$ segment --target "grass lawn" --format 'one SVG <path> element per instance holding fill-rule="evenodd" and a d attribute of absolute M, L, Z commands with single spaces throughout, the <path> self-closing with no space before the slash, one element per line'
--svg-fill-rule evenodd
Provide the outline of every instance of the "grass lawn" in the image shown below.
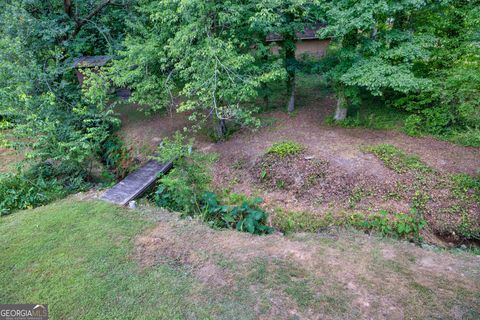
<path fill-rule="evenodd" d="M 143 319 L 166 318 L 170 319 L 179 318 L 191 312 L 205 316 L 206 311 L 191 304 L 183 297 L 196 287 L 194 279 L 182 270 L 176 270 L 163 265 L 144 271 L 130 257 L 133 245 L 132 238 L 153 224 L 138 216 L 139 212 L 132 212 L 99 202 L 78 202 L 65 200 L 54 204 L 34 210 L 25 211 L 0 219 L 0 244 L 2 248 L 0 252 L 0 302 L 5 303 L 44 303 L 49 304 L 51 319 L 120 319 L 138 318 Z"/>
<path fill-rule="evenodd" d="M 395 318 L 449 318 L 479 319 L 480 274 L 478 257 L 469 254 L 427 251 L 408 243 L 372 237 L 359 233 L 294 234 L 288 237 L 276 235 L 259 237 L 233 231 L 214 230 L 198 222 L 178 219 L 176 215 L 155 209 L 128 210 L 105 203 L 71 197 L 47 206 L 18 212 L 0 219 L 0 302 L 5 303 L 47 303 L 52 319 L 318 319 Z"/>

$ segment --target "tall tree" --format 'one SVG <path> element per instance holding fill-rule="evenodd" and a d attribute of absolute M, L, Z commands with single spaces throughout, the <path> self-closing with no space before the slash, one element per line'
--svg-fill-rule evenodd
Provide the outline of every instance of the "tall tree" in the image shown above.
<path fill-rule="evenodd" d="M 430 50 L 435 44 L 435 37 L 430 34 L 418 32 L 414 17 L 420 12 L 427 7 L 428 0 L 404 0 L 400 1 L 386 0 L 379 1 L 369 0 L 354 1 L 346 0 L 333 1 L 325 0 L 322 4 L 327 25 L 321 32 L 321 36 L 330 36 L 334 38 L 336 43 L 332 52 L 333 56 L 325 61 L 327 76 L 334 86 L 338 101 L 335 119 L 340 120 L 345 118 L 347 105 L 359 98 L 359 90 L 365 90 L 373 95 L 380 96 L 388 92 L 408 93 L 419 92 L 431 87 L 431 81 L 423 75 L 415 73 L 415 64 L 430 59 Z"/>
<path fill-rule="evenodd" d="M 10 0 L 0 3 L 0 115 L 8 114 L 15 126 L 10 132 L 15 136 L 14 142 L 16 147 L 27 152 L 27 159 L 38 165 L 48 163 L 60 171 L 67 170 L 72 177 L 85 171 L 87 162 L 95 158 L 99 143 L 108 136 L 115 121 L 111 118 L 109 108 L 91 94 L 83 95 L 71 67 L 72 59 L 83 54 L 108 54 L 121 37 L 123 22 L 121 18 L 128 14 L 122 6 L 104 6 L 102 1 L 34 1 Z"/>
<path fill-rule="evenodd" d="M 118 84 L 131 86 L 134 90 L 132 100 L 145 105 L 149 105 L 156 109 L 164 108 L 175 104 L 174 94 L 182 97 L 178 111 L 192 111 L 191 119 L 203 121 L 209 118 L 214 122 L 215 133 L 217 140 L 222 140 L 226 133 L 226 120 L 233 119 L 249 122 L 254 108 L 252 103 L 257 96 L 262 84 L 281 76 L 281 71 L 277 64 L 271 64 L 267 67 L 258 63 L 256 58 L 260 51 L 255 47 L 256 41 L 248 22 L 253 13 L 253 2 L 247 1 L 190 0 L 162 1 L 151 1 L 145 0 L 140 2 L 137 8 L 140 17 L 137 23 L 133 24 L 131 32 L 125 42 L 126 49 L 121 53 L 122 59 L 117 62 L 114 67 L 115 80 Z"/>
<path fill-rule="evenodd" d="M 295 97 L 296 75 L 299 68 L 300 64 L 296 57 L 296 44 L 298 40 L 297 34 L 312 25 L 317 24 L 320 20 L 321 9 L 317 0 L 312 1 L 310 0 L 263 0 L 256 3 L 256 11 L 251 20 L 252 26 L 266 35 L 277 35 L 281 40 L 277 43 L 281 49 L 279 53 L 282 59 L 286 73 L 286 84 L 288 100 L 287 105 L 287 110 L 292 113 L 295 108 Z"/>

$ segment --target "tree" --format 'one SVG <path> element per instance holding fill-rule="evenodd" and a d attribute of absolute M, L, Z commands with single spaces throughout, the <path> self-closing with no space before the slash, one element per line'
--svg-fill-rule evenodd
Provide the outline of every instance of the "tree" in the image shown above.
<path fill-rule="evenodd" d="M 330 64 L 326 66 L 327 77 L 335 89 L 338 101 L 335 119 L 340 121 L 346 117 L 346 107 L 352 99 L 358 102 L 359 90 L 364 90 L 375 96 L 381 96 L 388 92 L 407 93 L 419 92 L 431 87 L 431 81 L 422 75 L 415 73 L 415 64 L 422 61 L 427 61 L 430 57 L 430 50 L 435 44 L 435 37 L 429 34 L 421 33 L 416 31 L 416 21 L 413 17 L 427 7 L 427 2 L 423 0 L 414 0 L 392 1 L 388 0 L 376 1 L 371 0 L 353 1 L 346 0 L 334 1 L 321 1 L 327 26 L 320 32 L 321 36 L 331 36 L 336 40 L 329 60 Z"/>
<path fill-rule="evenodd" d="M 255 58 L 261 54 L 261 48 L 256 48 L 257 39 L 251 35 L 256 31 L 251 29 L 248 23 L 254 8 L 252 1 L 218 1 L 214 0 L 164 1 L 141 1 L 137 9 L 139 18 L 133 25 L 125 43 L 126 49 L 121 52 L 122 59 L 116 62 L 112 72 L 117 84 L 130 86 L 133 90 L 132 101 L 158 109 L 176 105 L 175 96 L 179 94 L 181 101 L 178 111 L 189 111 L 193 112 L 190 118 L 202 124 L 207 119 L 213 119 L 216 138 L 220 140 L 224 139 L 226 132 L 226 120 L 235 120 L 247 123 L 252 120 L 252 114 L 255 109 L 252 103 L 257 96 L 262 84 L 278 78 L 281 74 L 278 64 L 263 65 Z"/>
<path fill-rule="evenodd" d="M 89 162 L 97 156 L 98 146 L 112 131 L 119 123 L 111 117 L 111 108 L 104 103 L 94 99 L 94 94 L 82 94 L 78 81 L 74 77 L 70 62 L 79 54 L 105 53 L 112 48 L 114 38 L 120 38 L 120 26 L 113 22 L 123 13 L 122 8 L 110 7 L 111 11 L 103 10 L 90 11 L 91 7 L 95 7 L 95 2 L 63 2 L 41 1 L 35 2 L 18 0 L 3 2 L 0 6 L 0 115 L 8 115 L 14 125 L 10 132 L 15 148 L 24 151 L 29 162 L 28 169 L 48 166 L 52 177 L 86 177 Z M 74 35 L 70 32 L 75 30 L 69 15 L 83 17 Z M 70 5 L 69 9 L 63 6 Z"/>
<path fill-rule="evenodd" d="M 297 33 L 304 31 L 305 28 L 318 23 L 320 19 L 321 8 L 319 6 L 319 1 L 303 0 L 265 0 L 257 2 L 255 15 L 251 19 L 253 27 L 264 34 L 264 37 L 272 34 L 277 35 L 282 39 L 278 43 L 281 49 L 280 52 L 286 73 L 286 84 L 288 100 L 287 107 L 288 112 L 293 112 L 295 107 L 295 91 L 296 75 L 297 71 L 300 67 L 300 63 L 297 59 L 295 54 L 296 50 L 296 43 L 298 40 Z"/>

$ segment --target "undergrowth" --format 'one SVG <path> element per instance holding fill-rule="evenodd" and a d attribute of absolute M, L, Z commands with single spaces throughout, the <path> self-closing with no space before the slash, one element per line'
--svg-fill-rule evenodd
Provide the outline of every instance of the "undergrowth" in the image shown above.
<path fill-rule="evenodd" d="M 160 206 L 187 216 L 196 217 L 201 219 L 213 227 L 234 229 L 255 234 L 268 234 L 274 230 L 267 226 L 267 214 L 258 206 L 262 201 L 259 197 L 253 201 L 244 200 L 240 205 L 223 204 L 216 194 L 210 191 L 211 185 L 210 163 L 215 160 L 214 156 L 193 151 L 192 142 L 186 143 L 184 137 L 178 132 L 173 139 L 165 139 L 160 149 L 160 161 L 174 161 L 174 168 L 166 175 L 161 178 L 158 186 L 153 195 L 155 203 Z"/>
<path fill-rule="evenodd" d="M 76 172 L 67 168 L 57 167 L 52 164 L 47 163 L 45 164 L 36 166 L 26 170 L 21 170 L 16 173 L 5 174 L 0 176 L 0 215 L 6 215 L 12 213 L 13 211 L 33 208 L 61 198 L 74 192 L 80 191 L 85 189 L 87 185 L 84 181 L 84 177 Z"/>
<path fill-rule="evenodd" d="M 275 214 L 272 218 L 272 224 L 284 233 L 288 234 L 294 232 L 317 232 L 324 228 L 335 226 L 351 226 L 365 231 L 377 233 L 386 236 L 409 239 L 417 242 L 421 242 L 420 231 L 428 224 L 421 213 L 415 209 L 411 209 L 409 213 L 395 212 L 391 212 L 384 210 L 368 215 L 361 213 L 355 213 L 338 217 L 334 216 L 333 214 L 329 213 L 324 216 L 319 216 L 309 212 L 301 211 L 289 211 L 281 209 L 276 209 Z"/>
<path fill-rule="evenodd" d="M 300 153 L 304 150 L 304 147 L 300 144 L 296 142 L 290 141 L 284 141 L 282 142 L 274 143 L 271 147 L 267 149 L 267 154 L 273 154 L 282 158 L 291 155 L 299 154 Z"/>
<path fill-rule="evenodd" d="M 430 172 L 433 170 L 431 168 L 419 160 L 417 156 L 407 154 L 400 149 L 390 144 L 377 144 L 379 145 L 369 146 L 364 148 L 365 151 L 373 154 L 379 158 L 385 165 L 387 167 L 398 173 L 405 173 L 411 171 L 421 172 L 422 173 Z"/>

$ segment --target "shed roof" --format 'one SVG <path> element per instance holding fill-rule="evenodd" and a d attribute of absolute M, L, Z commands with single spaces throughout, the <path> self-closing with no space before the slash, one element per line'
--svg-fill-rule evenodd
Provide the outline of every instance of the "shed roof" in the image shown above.
<path fill-rule="evenodd" d="M 75 59 L 74 59 L 73 63 L 73 67 L 76 68 L 86 68 L 99 67 L 103 66 L 110 61 L 113 57 L 111 56 L 83 56 Z"/>
<path fill-rule="evenodd" d="M 320 39 L 320 37 L 316 35 L 318 31 L 326 26 L 324 23 L 316 23 L 316 24 L 305 26 L 304 30 L 300 32 L 297 32 L 296 35 L 299 40 L 307 40 Z M 266 40 L 267 42 L 282 41 L 283 41 L 283 36 L 280 34 L 274 33 L 270 33 L 272 34 L 267 35 Z"/>

